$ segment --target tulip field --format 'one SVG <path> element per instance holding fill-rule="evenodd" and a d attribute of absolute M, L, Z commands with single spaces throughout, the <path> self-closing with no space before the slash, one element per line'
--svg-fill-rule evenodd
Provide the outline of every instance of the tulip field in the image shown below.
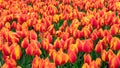
<path fill-rule="evenodd" d="M 0 68 L 120 68 L 120 0 L 0 0 Z"/>

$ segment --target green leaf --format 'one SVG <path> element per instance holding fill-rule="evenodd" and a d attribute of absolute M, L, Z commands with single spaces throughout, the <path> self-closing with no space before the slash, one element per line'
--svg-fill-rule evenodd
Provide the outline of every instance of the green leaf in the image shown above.
<path fill-rule="evenodd" d="M 0 52 L 0 68 L 4 63 L 4 61 L 2 52 Z"/>
<path fill-rule="evenodd" d="M 33 7 L 33 5 L 30 1 L 27 5 Z"/>
<path fill-rule="evenodd" d="M 108 62 L 102 61 L 102 64 L 100 68 L 108 68 L 109 66 L 108 67 Z"/>
<path fill-rule="evenodd" d="M 10 22 L 10 26 L 15 20 L 16 24 L 18 22 L 16 18 L 13 19 L 8 22 Z"/>
<path fill-rule="evenodd" d="M 16 29 L 12 28 L 11 30 L 12 32 L 16 32 Z"/>
<path fill-rule="evenodd" d="M 22 41 L 23 41 L 23 37 L 22 39 L 21 37 L 18 43 L 20 46 Z"/>
<path fill-rule="evenodd" d="M 40 56 L 41 58 L 45 58 L 44 59 L 48 57 L 50 55 L 46 52 L 48 51 L 46 51 L 42 48 L 39 49 L 43 52 L 42 53 Z"/>
<path fill-rule="evenodd" d="M 82 30 L 83 26 L 81 24 L 78 28 L 78 30 Z"/>
<path fill-rule="evenodd" d="M 101 54 L 97 53 L 93 50 L 90 54 L 93 60 L 97 60 L 95 59 L 101 56 L 99 55 Z"/>
<path fill-rule="evenodd" d="M 52 36 L 52 44 L 54 44 L 54 43 L 57 38 L 58 37 Z"/>
<path fill-rule="evenodd" d="M 118 34 L 117 34 L 112 37 L 118 37 L 120 40 L 120 35 Z"/>
<path fill-rule="evenodd" d="M 72 20 L 67 20 L 68 24 L 68 26 L 70 26 L 72 22 Z"/>
<path fill-rule="evenodd" d="M 35 29 L 32 27 L 34 26 L 29 26 L 28 29 L 29 30 Z"/>
<path fill-rule="evenodd" d="M 100 39 L 101 41 L 101 38 L 97 38 L 94 42 L 93 40 L 94 47 L 95 49 L 95 47 L 99 41 Z"/>
<path fill-rule="evenodd" d="M 116 16 L 118 16 L 118 11 L 116 11 Z"/>
<path fill-rule="evenodd" d="M 59 27 L 62 26 L 62 25 L 64 21 L 65 20 L 59 20 L 59 22 L 58 23 L 54 23 L 54 26 L 55 30 L 59 30 Z"/>
<path fill-rule="evenodd" d="M 105 30 L 105 29 L 110 30 L 110 26 L 106 25 L 102 26 L 102 29 Z"/>
<path fill-rule="evenodd" d="M 25 49 L 22 49 L 22 56 L 19 61 L 18 59 L 17 61 L 17 65 L 21 66 L 23 68 L 31 68 L 32 64 L 32 60 L 34 59 L 34 56 L 29 56 L 25 53 Z"/>

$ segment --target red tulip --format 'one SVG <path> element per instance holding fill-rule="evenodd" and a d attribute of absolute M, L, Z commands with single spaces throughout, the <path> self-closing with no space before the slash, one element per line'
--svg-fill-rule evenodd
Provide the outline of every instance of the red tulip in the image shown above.
<path fill-rule="evenodd" d="M 92 51 L 94 45 L 93 44 L 92 40 L 90 39 L 86 40 L 85 41 L 85 42 L 83 46 L 83 50 L 84 52 L 88 52 L 88 53 Z"/>
<path fill-rule="evenodd" d="M 84 63 L 86 63 L 90 64 L 92 62 L 92 58 L 91 58 L 90 54 L 84 54 Z"/>
<path fill-rule="evenodd" d="M 9 54 L 10 56 L 10 46 L 9 48 L 8 43 L 5 43 L 2 48 L 2 50 L 3 54 L 8 56 Z"/>
<path fill-rule="evenodd" d="M 111 26 L 110 31 L 111 35 L 116 35 L 117 34 L 119 29 L 117 24 L 115 24 Z"/>
<path fill-rule="evenodd" d="M 35 31 L 33 30 L 31 30 L 30 33 L 30 39 L 33 40 L 37 40 L 37 35 Z"/>
<path fill-rule="evenodd" d="M 102 49 L 103 51 L 103 46 L 101 42 L 99 41 L 96 46 L 95 49 L 96 52 L 101 53 Z"/>
<path fill-rule="evenodd" d="M 120 48 L 120 41 L 117 37 L 113 37 L 111 40 L 110 44 L 110 48 L 114 50 L 119 50 Z"/>
<path fill-rule="evenodd" d="M 25 37 L 21 43 L 21 47 L 23 48 L 27 48 L 29 44 L 29 41 L 27 37 L 26 38 Z"/>
<path fill-rule="evenodd" d="M 77 55 L 74 51 L 70 51 L 68 52 L 69 60 L 72 64 L 73 63 L 77 60 Z"/>

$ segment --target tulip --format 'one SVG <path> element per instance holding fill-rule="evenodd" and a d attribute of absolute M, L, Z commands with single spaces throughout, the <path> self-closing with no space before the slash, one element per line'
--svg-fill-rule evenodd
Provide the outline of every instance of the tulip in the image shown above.
<path fill-rule="evenodd" d="M 95 51 L 99 53 L 101 53 L 102 49 L 103 51 L 103 46 L 101 42 L 98 42 L 95 48 Z"/>
<path fill-rule="evenodd" d="M 42 41 L 42 45 L 43 49 L 48 50 L 49 40 L 44 38 Z"/>
<path fill-rule="evenodd" d="M 108 60 L 107 59 L 107 52 L 104 50 L 102 50 L 101 55 L 101 59 L 104 61 Z"/>
<path fill-rule="evenodd" d="M 23 48 L 27 48 L 29 44 L 29 41 L 27 37 L 26 38 L 25 37 L 21 43 L 21 47 Z"/>
<path fill-rule="evenodd" d="M 53 22 L 57 23 L 59 20 L 59 15 L 54 15 L 53 18 Z"/>
<path fill-rule="evenodd" d="M 80 40 L 81 39 L 76 39 L 76 43 L 78 47 L 78 51 L 80 52 L 84 51 L 83 50 L 84 41 Z"/>
<path fill-rule="evenodd" d="M 22 52 L 20 46 L 16 44 L 16 45 L 13 49 L 11 53 L 11 57 L 16 60 L 19 60 L 21 58 L 22 54 Z"/>
<path fill-rule="evenodd" d="M 97 58 L 96 61 L 97 66 L 100 67 L 101 65 L 101 60 L 102 62 L 101 58 Z"/>
<path fill-rule="evenodd" d="M 38 68 L 39 66 L 39 64 L 40 58 L 37 56 L 36 55 L 32 62 L 32 68 Z"/>
<path fill-rule="evenodd" d="M 97 62 L 93 60 L 90 64 L 90 67 L 95 68 L 99 68 L 96 63 Z"/>
<path fill-rule="evenodd" d="M 54 47 L 56 48 L 60 48 L 61 46 L 59 38 L 57 38 L 54 43 Z"/>
<path fill-rule="evenodd" d="M 113 57 L 109 63 L 110 68 L 119 68 L 120 64 L 120 59 L 119 61 L 118 57 L 115 56 L 114 59 Z"/>
<path fill-rule="evenodd" d="M 110 31 L 110 32 L 112 35 L 116 35 L 117 34 L 119 29 L 117 24 L 115 24 L 111 26 Z"/>
<path fill-rule="evenodd" d="M 66 40 L 70 37 L 70 34 L 68 32 L 64 32 L 62 35 L 62 39 L 65 41 Z"/>
<path fill-rule="evenodd" d="M 15 60 L 11 58 L 9 60 L 8 58 L 1 68 L 16 68 L 17 64 Z"/>
<path fill-rule="evenodd" d="M 2 48 L 2 50 L 3 54 L 7 56 L 10 55 L 10 46 L 9 48 L 8 43 L 5 43 Z"/>
<path fill-rule="evenodd" d="M 74 51 L 70 51 L 68 52 L 69 60 L 72 64 L 73 63 L 77 60 L 77 55 Z"/>
<path fill-rule="evenodd" d="M 114 50 L 119 50 L 120 48 L 120 41 L 117 37 L 113 37 L 111 40 L 110 44 L 110 48 Z"/>
<path fill-rule="evenodd" d="M 87 64 L 89 63 L 84 63 L 82 66 L 82 68 L 89 68 L 91 67 Z"/>
<path fill-rule="evenodd" d="M 84 52 L 88 52 L 88 53 L 92 51 L 93 47 L 94 46 L 92 41 L 90 40 L 92 39 L 87 39 L 89 40 L 85 40 L 85 42 L 83 46 L 83 50 Z"/>
<path fill-rule="evenodd" d="M 34 51 L 33 47 L 29 44 L 27 48 L 26 49 L 26 54 L 29 55 L 33 55 L 33 51 Z"/>
<path fill-rule="evenodd" d="M 91 54 L 84 54 L 84 63 L 90 64 L 92 60 L 91 56 L 89 55 Z"/>
<path fill-rule="evenodd" d="M 37 35 L 35 31 L 33 30 L 31 30 L 30 33 L 30 39 L 33 40 L 37 40 Z"/>

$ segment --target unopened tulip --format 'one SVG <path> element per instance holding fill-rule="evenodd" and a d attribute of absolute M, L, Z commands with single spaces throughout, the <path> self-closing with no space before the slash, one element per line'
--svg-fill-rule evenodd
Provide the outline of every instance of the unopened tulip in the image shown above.
<path fill-rule="evenodd" d="M 21 47 L 23 48 L 27 48 L 29 44 L 29 41 L 27 37 L 26 38 L 25 37 L 21 43 Z"/>
<path fill-rule="evenodd" d="M 91 54 L 84 54 L 84 63 L 86 63 L 90 64 L 92 60 L 91 56 L 89 55 Z"/>
<path fill-rule="evenodd" d="M 20 46 L 16 44 L 16 45 L 13 49 L 11 53 L 11 57 L 16 60 L 19 60 L 21 58 L 22 52 Z"/>

